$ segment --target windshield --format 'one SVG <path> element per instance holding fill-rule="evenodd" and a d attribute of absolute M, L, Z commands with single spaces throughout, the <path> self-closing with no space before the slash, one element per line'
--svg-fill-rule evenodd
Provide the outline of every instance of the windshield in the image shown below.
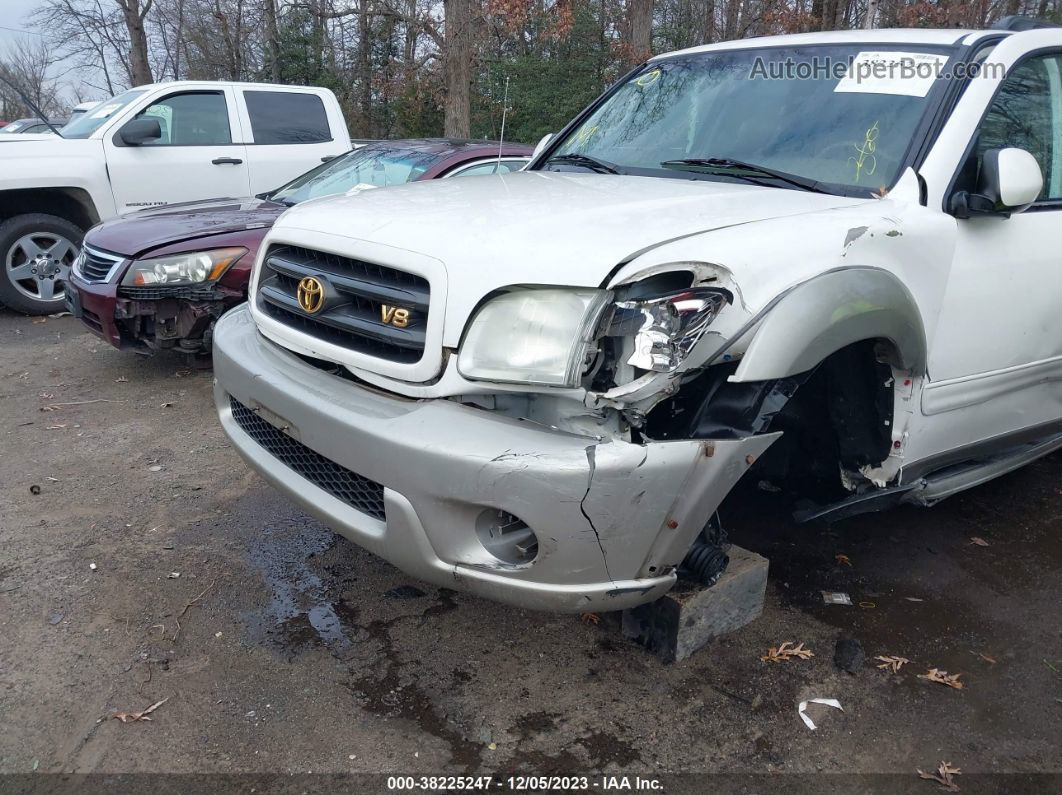
<path fill-rule="evenodd" d="M 146 92 L 141 89 L 127 91 L 109 100 L 102 102 L 94 108 L 71 119 L 60 131 L 63 138 L 88 138 L 91 134 L 116 113 L 120 111 Z"/>
<path fill-rule="evenodd" d="M 303 175 L 275 191 L 270 198 L 276 201 L 292 204 L 316 198 L 344 193 L 358 185 L 370 185 L 376 187 L 384 187 L 414 181 L 446 153 L 433 153 L 407 149 L 390 149 L 368 146 L 347 153 L 330 161 Z"/>
<path fill-rule="evenodd" d="M 680 56 L 652 63 L 625 83 L 560 144 L 551 156 L 586 155 L 626 173 L 654 176 L 716 179 L 736 176 L 735 171 L 768 185 L 788 185 L 730 164 L 707 163 L 703 160 L 736 161 L 821 182 L 836 192 L 864 195 L 894 184 L 905 155 L 928 104 L 927 96 L 936 76 L 924 76 L 942 68 L 948 57 L 946 48 L 903 48 L 902 52 L 852 45 L 711 52 Z M 550 168 L 595 170 L 593 164 L 562 160 Z M 918 75 L 902 79 L 902 63 L 920 63 Z M 700 164 L 675 161 L 700 160 Z"/>

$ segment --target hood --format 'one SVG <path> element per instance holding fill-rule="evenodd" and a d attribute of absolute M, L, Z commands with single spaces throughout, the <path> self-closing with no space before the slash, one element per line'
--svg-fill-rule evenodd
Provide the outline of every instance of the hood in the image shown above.
<path fill-rule="evenodd" d="M 150 249 L 176 244 L 186 240 L 255 229 L 269 229 L 287 206 L 258 198 L 247 197 L 238 199 L 225 198 L 175 204 L 140 211 L 104 222 L 91 230 L 86 238 L 86 243 L 96 248 L 126 256 L 134 256 Z"/>
<path fill-rule="evenodd" d="M 288 211 L 274 229 L 281 239 L 284 227 L 327 232 L 428 255 L 444 264 L 451 284 L 461 279 L 460 293 L 482 293 L 499 286 L 521 283 L 599 286 L 616 266 L 659 244 L 723 227 L 859 204 L 867 200 L 742 184 L 665 178 L 550 172 L 519 172 L 503 176 L 430 181 L 308 202 Z M 352 241 L 351 256 L 357 256 L 357 243 Z M 478 280 L 487 290 L 474 289 Z"/>
<path fill-rule="evenodd" d="M 46 140 L 57 139 L 61 139 L 56 134 L 51 132 L 35 133 L 17 133 L 0 134 L 0 142 L 25 142 Z"/>

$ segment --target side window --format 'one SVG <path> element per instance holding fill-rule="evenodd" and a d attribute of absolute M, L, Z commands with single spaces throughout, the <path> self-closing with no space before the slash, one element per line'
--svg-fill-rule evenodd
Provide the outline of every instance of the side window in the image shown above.
<path fill-rule="evenodd" d="M 305 93 L 260 91 L 249 90 L 243 92 L 251 123 L 254 142 L 258 144 L 290 144 L 326 142 L 332 140 L 324 104 L 319 96 Z"/>
<path fill-rule="evenodd" d="M 1039 200 L 1062 199 L 1062 56 L 1044 56 L 1028 59 L 1011 72 L 1001 85 L 978 131 L 973 151 L 964 165 L 960 179 L 971 190 L 976 189 L 984 152 L 990 149 L 1017 147 L 1029 151 L 1039 163 L 1044 177 L 1044 188 Z"/>
<path fill-rule="evenodd" d="M 161 138 L 144 143 L 153 146 L 184 146 L 223 145 L 231 143 L 227 103 L 222 92 L 195 92 L 170 95 L 139 113 L 137 118 L 153 118 L 159 122 L 162 133 Z"/>
<path fill-rule="evenodd" d="M 457 177 L 498 174 L 505 174 L 517 171 L 525 165 L 526 160 L 503 160 L 500 163 L 493 161 L 486 163 L 479 164 L 455 171 L 450 176 Z"/>

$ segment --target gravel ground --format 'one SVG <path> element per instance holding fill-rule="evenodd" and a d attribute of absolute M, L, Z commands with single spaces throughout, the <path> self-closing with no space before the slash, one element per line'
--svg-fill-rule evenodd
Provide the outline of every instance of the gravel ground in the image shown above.
<path fill-rule="evenodd" d="M 1062 589 L 1062 456 L 1053 456 L 930 510 L 902 509 L 834 524 L 796 525 L 765 495 L 748 495 L 725 517 L 734 540 L 771 558 L 771 573 L 765 615 L 685 661 L 667 666 L 620 636 L 610 615 L 597 624 L 514 609 L 418 583 L 312 521 L 250 473 L 228 444 L 213 414 L 210 371 L 190 370 L 179 357 L 144 358 L 110 349 L 68 317 L 36 320 L 0 312 L 0 773 L 465 773 L 520 774 L 891 773 L 913 792 L 935 791 L 915 774 L 949 760 L 964 771 L 959 783 L 978 781 L 976 773 L 1062 772 L 1062 637 L 1058 614 Z M 868 662 L 856 675 L 838 671 L 833 662 L 835 641 L 844 634 L 861 640 Z M 816 656 L 779 664 L 760 662 L 768 647 L 787 640 L 804 643 Z M 814 733 L 797 718 L 796 704 L 809 697 L 838 698 L 844 712 L 820 708 Z M 917 678 L 932 667 L 963 675 L 961 691 Z M 142 709 L 166 698 L 149 721 L 121 723 L 112 714 Z M 876 669 L 875 655 L 898 655 L 911 660 L 897 675 Z M 824 606 L 819 591 L 849 591 L 856 606 Z"/>

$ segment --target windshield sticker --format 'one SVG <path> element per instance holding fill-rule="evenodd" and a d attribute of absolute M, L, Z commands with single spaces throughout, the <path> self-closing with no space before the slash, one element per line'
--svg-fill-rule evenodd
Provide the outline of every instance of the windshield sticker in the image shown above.
<path fill-rule="evenodd" d="M 879 124 L 876 120 L 873 125 L 866 130 L 864 140 L 861 145 L 852 144 L 857 154 L 848 159 L 848 163 L 855 166 L 855 175 L 854 182 L 859 183 L 862 175 L 872 176 L 875 172 L 877 163 L 875 154 L 876 148 L 876 143 L 879 133 Z"/>
<path fill-rule="evenodd" d="M 661 69 L 658 68 L 640 76 L 633 81 L 640 87 L 647 87 L 655 83 L 660 77 L 662 73 Z"/>
<path fill-rule="evenodd" d="M 110 103 L 99 108 L 92 112 L 90 118 L 98 119 L 107 117 L 122 107 L 122 103 Z"/>
<path fill-rule="evenodd" d="M 846 73 L 833 90 L 839 93 L 862 93 L 925 97 L 935 81 L 941 75 L 948 56 L 939 54 L 910 52 L 866 51 L 857 54 Z"/>

